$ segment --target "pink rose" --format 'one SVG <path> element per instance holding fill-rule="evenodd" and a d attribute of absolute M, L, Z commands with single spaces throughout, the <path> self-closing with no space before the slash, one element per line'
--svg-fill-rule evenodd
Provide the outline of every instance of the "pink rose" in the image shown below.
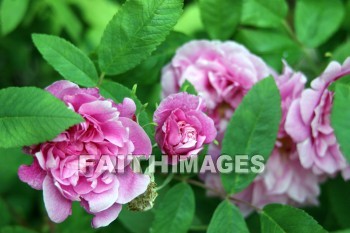
<path fill-rule="evenodd" d="M 163 68 L 161 81 L 162 83 L 163 97 L 178 92 L 180 88 L 187 79 L 195 88 L 199 95 L 206 101 L 208 109 L 208 115 L 213 119 L 218 132 L 217 140 L 221 142 L 230 119 L 235 110 L 242 100 L 245 95 L 255 83 L 271 74 L 271 71 L 262 59 L 251 53 L 243 46 L 233 41 L 225 42 L 215 41 L 200 40 L 187 43 L 177 50 L 176 54 L 168 65 Z M 218 145 L 210 144 L 208 152 L 211 155 L 220 154 L 221 149 Z"/>
<path fill-rule="evenodd" d="M 303 167 L 312 169 L 315 174 L 328 174 L 332 175 L 346 167 L 346 161 L 341 152 L 332 128 L 330 122 L 330 114 L 332 106 L 334 93 L 328 90 L 331 83 L 344 76 L 350 73 L 350 59 L 347 59 L 342 66 L 336 62 L 331 62 L 321 76 L 312 81 L 311 88 L 307 89 L 302 93 L 301 98 L 293 101 L 286 119 L 286 130 L 297 144 L 300 160 Z"/>
<path fill-rule="evenodd" d="M 94 215 L 92 225 L 96 228 L 108 225 L 117 218 L 123 204 L 127 203 L 146 191 L 150 180 L 149 176 L 135 173 L 130 169 L 131 156 L 150 155 L 152 149 L 150 140 L 144 131 L 133 119 L 136 107 L 133 101 L 127 98 L 120 104 L 116 104 L 112 101 L 102 97 L 97 88 L 80 88 L 76 85 L 67 81 L 58 81 L 47 88 L 48 91 L 66 103 L 67 107 L 83 116 L 85 121 L 70 128 L 58 136 L 54 140 L 30 147 L 26 150 L 35 158 L 31 166 L 22 165 L 19 170 L 19 176 L 22 181 L 27 183 L 32 187 L 43 191 L 45 206 L 51 220 L 57 223 L 64 221 L 71 213 L 71 207 L 72 201 L 79 201 L 86 211 Z M 81 156 L 88 156 L 96 162 L 103 158 L 113 162 L 115 172 L 96 169 L 99 162 L 85 167 L 81 162 Z M 91 171 L 83 172 L 82 168 Z"/>
<path fill-rule="evenodd" d="M 177 93 L 169 96 L 161 102 L 154 114 L 154 120 L 157 124 L 155 137 L 157 142 L 163 153 L 168 154 L 168 163 L 175 164 L 181 159 L 180 156 L 184 156 L 187 158 L 191 156 L 196 155 L 203 149 L 203 145 L 210 143 L 216 138 L 216 131 L 213 120 L 204 114 L 205 105 L 202 99 L 199 97 L 185 93 Z"/>
<path fill-rule="evenodd" d="M 251 53 L 243 46 L 232 41 L 226 42 L 200 40 L 189 42 L 178 49 L 170 64 L 163 68 L 162 75 L 162 79 L 163 97 L 178 92 L 183 83 L 187 80 L 195 87 L 199 95 L 203 97 L 207 103 L 209 110 L 224 108 L 229 106 L 235 109 L 241 101 L 243 97 L 256 82 L 268 76 L 270 72 L 266 64 L 258 57 Z"/>
<path fill-rule="evenodd" d="M 256 178 L 251 185 L 241 192 L 235 195 L 236 198 L 244 200 L 257 206 L 262 207 L 271 203 L 278 203 L 289 204 L 299 206 L 318 203 L 317 198 L 320 192 L 319 185 L 320 180 L 318 176 L 312 173 L 311 169 L 305 169 L 300 162 L 297 150 L 296 145 L 287 133 L 285 129 L 285 120 L 291 103 L 296 99 L 300 97 L 306 82 L 305 76 L 301 73 L 295 73 L 285 64 L 284 73 L 279 76 L 275 76 L 276 83 L 279 89 L 281 95 L 282 115 L 278 136 L 275 147 L 265 167 L 265 171 Z M 207 174 L 205 178 L 206 184 L 219 190 L 223 190 L 220 186 L 220 177 L 216 175 Z M 247 206 L 238 203 L 243 212 L 247 215 L 253 210 Z"/>

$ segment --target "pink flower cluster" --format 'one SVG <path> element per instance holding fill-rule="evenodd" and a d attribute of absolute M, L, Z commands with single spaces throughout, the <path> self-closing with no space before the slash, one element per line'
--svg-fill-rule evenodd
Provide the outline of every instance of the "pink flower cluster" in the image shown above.
<path fill-rule="evenodd" d="M 64 221 L 72 212 L 71 206 L 73 201 L 78 201 L 87 212 L 93 214 L 92 226 L 96 228 L 108 225 L 117 218 L 122 206 L 146 191 L 150 180 L 149 176 L 133 172 L 130 166 L 130 156 L 149 156 L 152 150 L 151 141 L 140 125 L 133 121 L 136 107 L 132 99 L 125 98 L 123 103 L 116 104 L 112 101 L 101 96 L 97 88 L 83 89 L 68 81 L 58 81 L 47 88 L 48 91 L 66 103 L 67 107 L 81 115 L 85 121 L 70 128 L 52 140 L 26 149 L 35 159 L 31 166 L 24 165 L 19 168 L 19 178 L 35 189 L 43 190 L 44 201 L 46 209 L 51 220 L 57 223 Z M 79 158 L 84 155 L 93 156 L 97 162 L 102 156 L 108 156 L 117 169 L 116 173 L 98 171 L 94 169 L 88 173 L 83 172 Z"/>
<path fill-rule="evenodd" d="M 167 155 L 169 164 L 176 164 L 181 160 L 197 156 L 205 144 L 209 144 L 209 154 L 216 158 L 220 157 L 220 146 L 230 118 L 249 90 L 259 81 L 270 75 L 274 77 L 281 96 L 282 117 L 275 146 L 264 171 L 244 190 L 234 196 L 259 207 L 275 202 L 300 206 L 318 203 L 319 185 L 324 178 L 342 172 L 345 179 L 350 179 L 350 168 L 341 152 L 330 123 L 330 113 L 332 106 L 334 93 L 328 89 L 333 82 L 350 73 L 350 58 L 342 65 L 333 61 L 320 76 L 312 81 L 311 88 L 305 89 L 306 78 L 301 72 L 294 72 L 285 62 L 283 72 L 279 75 L 266 65 L 262 59 L 252 53 L 243 46 L 234 42 L 225 42 L 200 40 L 190 42 L 179 48 L 173 59 L 162 71 L 162 92 L 164 99 L 154 113 L 154 121 L 157 125 L 155 135 L 156 142 L 163 153 Z M 79 88 L 76 84 L 66 81 L 58 81 L 45 89 L 64 102 L 68 108 L 82 116 L 85 121 L 68 129 L 52 140 L 25 149 L 34 159 L 31 165 L 22 165 L 19 170 L 20 179 L 36 189 L 43 190 L 45 206 L 51 220 L 58 223 L 64 221 L 72 212 L 72 201 L 78 201 L 87 212 L 93 215 L 92 226 L 97 228 L 108 225 L 117 218 L 124 204 L 128 203 L 145 192 L 150 185 L 150 176 L 133 172 L 131 165 L 132 158 L 142 156 L 148 157 L 152 151 L 151 141 L 141 126 L 134 120 L 136 108 L 134 101 L 126 97 L 119 105 L 101 96 L 97 88 Z M 87 155 L 98 161 L 106 156 L 112 161 L 115 172 L 98 169 L 98 162 L 89 167 L 81 163 L 81 157 Z M 202 178 L 207 185 L 224 192 L 219 174 L 206 173 Z M 190 82 L 198 92 L 198 96 L 180 92 L 180 88 L 186 81 Z M 252 210 L 242 205 L 241 209 L 247 214 Z M 213 143 L 216 138 L 220 145 Z"/>
<path fill-rule="evenodd" d="M 162 70 L 162 85 L 164 97 L 178 92 L 182 84 L 187 80 L 195 87 L 199 94 L 208 104 L 209 115 L 214 121 L 218 132 L 217 141 L 221 141 L 230 118 L 245 95 L 256 82 L 270 75 L 274 76 L 281 95 L 282 118 L 276 144 L 271 156 L 266 165 L 265 172 L 258 176 L 250 186 L 236 196 L 260 207 L 273 202 L 292 204 L 297 206 L 318 203 L 317 198 L 320 192 L 319 185 L 325 174 L 332 175 L 344 169 L 344 174 L 350 175 L 344 158 L 340 151 L 329 120 L 332 103 L 333 95 L 327 88 L 334 81 L 350 72 L 350 58 L 342 66 L 336 62 L 332 62 L 322 75 L 313 81 L 310 89 L 305 89 L 306 78 L 301 72 L 295 72 L 285 63 L 283 72 L 280 76 L 267 66 L 262 59 L 251 53 L 244 47 L 234 42 L 225 42 L 200 40 L 187 43 L 177 50 L 176 54 L 168 65 Z M 204 179 L 206 184 L 223 191 L 219 175 L 215 174 L 205 174 Z M 220 146 L 210 145 L 209 154 L 215 157 L 220 156 Z M 246 214 L 251 210 L 245 209 Z"/>

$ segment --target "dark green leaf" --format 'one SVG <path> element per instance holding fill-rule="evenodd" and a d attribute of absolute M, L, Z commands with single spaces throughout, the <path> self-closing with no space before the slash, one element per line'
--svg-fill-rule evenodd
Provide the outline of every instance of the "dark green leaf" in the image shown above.
<path fill-rule="evenodd" d="M 20 226 L 9 227 L 11 226 L 7 227 L 1 228 L 1 233 L 34 233 L 36 232 L 22 227 Z"/>
<path fill-rule="evenodd" d="M 10 223 L 11 219 L 11 216 L 8 208 L 6 204 L 2 198 L 0 198 L 0 219 L 1 219 L 0 223 L 0 227 L 3 227 Z"/>
<path fill-rule="evenodd" d="M 343 5 L 341 0 L 298 0 L 296 4 L 295 17 L 295 22 L 296 34 L 299 40 L 305 45 L 312 48 L 317 47 L 325 42 L 334 34 L 341 24 L 342 20 L 344 16 L 344 10 Z"/>
<path fill-rule="evenodd" d="M 152 211 L 140 212 L 132 212 L 128 210 L 124 207 L 122 211 L 119 215 L 118 218 L 124 226 L 128 230 L 133 233 L 148 232 L 150 228 L 154 218 Z M 139 224 L 129 224 L 132 222 L 136 222 Z"/>
<path fill-rule="evenodd" d="M 0 163 L 0 178 L 1 176 L 0 183 L 1 183 L 0 188 L 0 194 L 13 189 L 15 188 L 14 184 L 18 181 L 18 167 L 22 164 L 31 162 L 32 158 L 31 156 L 24 155 L 21 148 L 16 148 L 6 149 L 0 148 L 0 152 L 1 158 L 2 163 Z"/>
<path fill-rule="evenodd" d="M 102 38 L 99 51 L 99 63 L 102 71 L 110 75 L 122 73 L 134 67 L 150 55 L 156 48 L 164 40 L 176 23 L 182 11 L 183 2 L 180 0 L 128 0 L 108 24 Z"/>
<path fill-rule="evenodd" d="M 226 40 L 230 38 L 233 34 L 240 21 L 241 17 L 242 7 L 242 0 L 200 0 L 199 3 L 201 13 L 201 17 L 207 31 L 209 35 L 212 39 L 217 39 Z"/>
<path fill-rule="evenodd" d="M 61 38 L 54 36 L 38 34 L 33 34 L 33 39 L 34 43 L 39 51 L 43 56 L 47 62 L 51 65 L 66 79 L 76 83 L 83 86 L 89 87 L 93 87 L 97 86 L 98 78 L 97 72 L 93 63 L 86 55 L 71 43 Z"/>
<path fill-rule="evenodd" d="M 83 233 L 91 233 L 95 232 L 93 228 L 91 228 L 91 215 L 88 214 L 78 202 L 73 202 L 72 207 L 73 215 L 68 218 L 64 222 L 57 225 L 57 232 L 64 233 L 76 232 Z"/>
<path fill-rule="evenodd" d="M 304 211 L 290 206 L 278 204 L 272 204 L 267 206 L 266 206 L 260 214 L 261 224 L 262 233 L 272 233 L 270 232 L 279 233 L 327 233 L 315 220 Z"/>
<path fill-rule="evenodd" d="M 1 104 L 0 113 L 0 147 L 7 148 L 34 144 L 52 139 L 66 129 L 73 125 L 83 121 L 82 117 L 71 110 L 62 102 L 46 91 L 32 87 L 26 87 L 20 88 L 12 87 L 10 88 L 0 90 L 0 100 Z"/>
<path fill-rule="evenodd" d="M 237 155 L 248 155 L 248 166 L 243 168 L 248 170 L 248 173 L 238 173 L 234 172 L 229 174 L 222 173 L 221 176 L 225 190 L 230 193 L 237 193 L 241 191 L 249 185 L 253 181 L 257 174 L 248 169 L 253 166 L 249 163 L 253 155 L 260 155 L 264 157 L 264 162 L 267 161 L 274 147 L 281 118 L 281 105 L 280 94 L 273 78 L 269 77 L 262 80 L 253 86 L 236 110 L 230 121 L 225 134 L 222 145 L 222 154 L 228 155 L 232 157 L 234 162 Z"/>
<path fill-rule="evenodd" d="M 3 0 L 0 7 L 0 16 L 1 30 L 3 35 L 5 35 L 9 33 L 15 29 L 21 22 L 23 18 L 24 17 L 28 6 L 29 0 Z"/>
<path fill-rule="evenodd" d="M 263 57 L 263 58 L 269 65 L 274 67 L 275 69 L 280 70 L 282 63 L 282 58 L 286 60 L 291 65 L 296 63 L 299 61 L 302 54 L 302 51 L 298 44 L 293 41 L 288 35 L 281 32 L 275 30 L 257 29 L 243 29 L 239 30 L 235 38 L 239 42 L 243 44 L 249 48 L 253 52 Z"/>
<path fill-rule="evenodd" d="M 350 217 L 350 198 L 349 200 L 350 192 L 350 182 L 347 182 L 342 179 L 344 178 L 339 177 L 335 179 L 328 182 L 327 182 L 326 186 L 326 190 L 325 190 L 328 195 L 329 207 L 328 212 L 334 217 L 336 221 L 339 225 L 340 226 L 344 228 L 350 228 L 349 215 Z"/>
<path fill-rule="evenodd" d="M 244 0 L 243 3 L 242 24 L 249 25 L 261 27 L 273 27 L 271 28 L 281 27 L 282 24 L 287 14 L 288 10 L 288 6 L 286 0 L 268 0 L 270 1 L 262 0 Z"/>
<path fill-rule="evenodd" d="M 350 100 L 350 86 L 344 84 L 338 83 L 335 88 L 335 97 L 332 109 L 331 116 L 331 124 L 334 130 L 337 140 L 340 145 L 341 150 L 349 162 L 350 160 L 350 146 L 349 142 L 350 128 L 350 110 L 349 106 Z"/>
<path fill-rule="evenodd" d="M 213 216 L 210 222 L 207 233 L 234 233 L 238 232 L 243 233 L 249 233 L 249 231 L 246 224 L 244 219 L 238 208 L 228 201 L 226 200 L 219 205 L 215 211 Z"/>
<path fill-rule="evenodd" d="M 184 183 L 180 183 L 168 191 L 161 204 L 156 211 L 155 216 L 155 220 L 153 223 L 151 230 L 152 233 L 186 233 L 191 225 L 194 216 L 195 210 L 195 200 L 193 192 L 190 186 Z"/>

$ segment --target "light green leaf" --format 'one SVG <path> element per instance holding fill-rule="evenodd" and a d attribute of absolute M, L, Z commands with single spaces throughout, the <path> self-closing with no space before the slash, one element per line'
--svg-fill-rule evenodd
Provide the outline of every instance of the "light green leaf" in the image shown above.
<path fill-rule="evenodd" d="M 222 148 L 222 154 L 232 156 L 234 163 L 236 156 L 242 155 L 248 155 L 248 165 L 241 168 L 248 169 L 248 173 L 238 173 L 234 171 L 229 174 L 222 173 L 221 176 L 225 190 L 229 193 L 237 193 L 241 191 L 249 185 L 253 181 L 257 174 L 251 171 L 250 168 L 255 166 L 250 161 L 253 155 L 261 155 L 264 159 L 264 163 L 267 161 L 274 147 L 281 118 L 281 101 L 279 91 L 273 78 L 269 77 L 262 80 L 253 86 L 236 110 L 230 121 L 223 139 Z"/>
<path fill-rule="evenodd" d="M 255 26 L 265 28 L 277 28 L 281 26 L 288 12 L 288 6 L 286 0 L 268 0 L 270 1 L 262 0 L 244 0 L 243 3 L 242 24 Z"/>
<path fill-rule="evenodd" d="M 244 219 L 239 209 L 227 200 L 225 200 L 219 205 L 215 211 L 213 216 L 210 222 L 207 233 L 234 233 L 238 232 L 243 233 L 249 233 L 249 231 L 246 224 Z"/>
<path fill-rule="evenodd" d="M 183 2 L 180 0 L 128 0 L 108 24 L 102 38 L 99 51 L 99 63 L 102 71 L 109 75 L 113 75 L 122 73 L 134 67 L 151 54 L 161 42 L 165 40 L 170 31 L 176 23 L 182 11 Z"/>
<path fill-rule="evenodd" d="M 201 22 L 200 10 L 198 5 L 197 2 L 189 2 L 184 9 L 184 11 L 174 28 L 175 31 L 178 31 L 184 33 L 188 35 L 194 36 L 199 32 L 204 31 L 204 27 L 202 21 Z M 190 22 L 192 23 L 187 23 Z"/>
<path fill-rule="evenodd" d="M 29 1 L 30 0 L 3 0 L 1 3 L 0 8 L 1 30 L 3 35 L 5 35 L 9 33 L 15 29 L 21 22 L 26 13 Z"/>
<path fill-rule="evenodd" d="M 337 30 L 341 24 L 344 16 L 344 8 L 341 0 L 298 0 L 296 4 L 295 15 L 295 24 L 296 34 L 299 40 L 305 45 L 309 47 L 313 48 L 317 47 L 327 41 Z"/>
<path fill-rule="evenodd" d="M 333 54 L 332 59 L 337 61 L 340 62 L 344 62 L 346 58 L 348 58 L 350 55 L 350 41 L 348 41 L 338 46 L 335 50 Z"/>
<path fill-rule="evenodd" d="M 310 216 L 304 211 L 290 206 L 278 204 L 273 204 L 266 206 L 260 214 L 261 223 L 261 227 L 262 233 L 269 233 L 273 232 L 278 233 L 326 233 L 328 232 L 321 226 Z"/>
<path fill-rule="evenodd" d="M 154 84 L 156 81 L 158 84 L 161 74 L 161 70 L 166 64 L 173 56 L 178 48 L 185 43 L 191 40 L 192 38 L 182 33 L 178 32 L 172 31 L 163 43 L 153 52 L 151 56 L 131 70 L 117 76 L 115 80 L 121 80 L 125 84 L 127 83 L 133 85 L 134 83 L 141 84 Z"/>
<path fill-rule="evenodd" d="M 33 34 L 32 38 L 35 45 L 46 61 L 57 71 L 66 79 L 76 83 L 83 86 L 90 87 L 95 87 L 98 81 L 98 77 L 97 72 L 93 63 L 86 55 L 71 43 L 61 38 L 55 36 L 39 34 Z"/>
<path fill-rule="evenodd" d="M 26 87 L 20 88 L 13 87 L 0 90 L 0 100 L 1 104 L 0 113 L 0 147 L 5 148 L 36 144 L 48 140 L 52 139 L 69 127 L 83 121 L 82 117 L 71 110 L 62 102 L 46 91 L 32 87 Z"/>
<path fill-rule="evenodd" d="M 242 7 L 242 0 L 200 0 L 199 3 L 201 13 L 201 17 L 207 31 L 209 35 L 212 39 L 217 39 L 226 40 L 230 38 L 233 34 L 240 21 L 241 17 Z"/>
<path fill-rule="evenodd" d="M 350 110 L 349 106 L 350 100 L 350 85 L 343 84 L 341 83 L 337 83 L 335 89 L 335 96 L 332 109 L 331 116 L 331 124 L 334 130 L 337 140 L 340 145 L 340 148 L 347 160 L 350 161 L 350 146 L 349 142 L 350 128 Z"/>
<path fill-rule="evenodd" d="M 180 90 L 182 92 L 186 92 L 193 95 L 197 95 L 198 94 L 194 86 L 187 80 L 185 80 L 185 81 L 181 87 Z"/>
<path fill-rule="evenodd" d="M 195 200 L 193 192 L 190 186 L 184 183 L 180 183 L 168 191 L 166 195 L 157 209 L 155 215 L 155 219 L 151 229 L 151 233 L 185 233 L 188 231 L 193 219 L 195 211 Z"/>

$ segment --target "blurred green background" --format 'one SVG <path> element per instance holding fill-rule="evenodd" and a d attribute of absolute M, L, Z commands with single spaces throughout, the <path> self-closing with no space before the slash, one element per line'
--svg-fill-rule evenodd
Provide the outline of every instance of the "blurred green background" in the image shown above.
<path fill-rule="evenodd" d="M 14 8 L 12 14 L 4 13 L 5 0 L 0 2 L 0 22 L 13 22 L 12 27 L 5 27 L 1 23 L 0 52 L 0 88 L 11 86 L 30 86 L 45 87 L 57 80 L 62 79 L 58 73 L 48 65 L 35 48 L 31 39 L 31 33 L 41 33 L 57 35 L 71 41 L 96 61 L 96 51 L 105 26 L 122 4 L 124 0 L 16 0 L 22 2 L 21 7 Z M 333 1 L 329 0 L 319 1 L 322 14 L 315 16 L 310 11 L 310 15 L 321 30 L 330 31 L 322 40 L 311 40 L 300 40 L 302 36 L 296 36 L 294 11 L 295 12 L 296 1 L 271 0 L 244 0 L 241 21 L 231 38 L 243 44 L 266 61 L 275 71 L 282 71 L 282 57 L 295 69 L 303 71 L 311 80 L 317 76 L 331 60 L 343 61 L 350 53 L 350 0 Z M 0 232 L 8 233 L 15 232 L 95 232 L 90 226 L 91 216 L 86 213 L 75 203 L 73 210 L 73 214 L 66 222 L 56 225 L 50 222 L 43 207 L 42 192 L 36 191 L 20 181 L 17 176 L 17 170 L 20 164 L 30 163 L 31 158 L 23 154 L 20 149 L 0 149 L 0 213 Z M 184 12 L 174 30 L 152 56 L 132 70 L 120 75 L 108 78 L 130 87 L 137 83 L 137 95 L 143 103 L 149 103 L 148 112 L 151 114 L 160 98 L 160 73 L 162 68 L 171 58 L 179 46 L 192 39 L 208 39 L 209 35 L 205 32 L 201 17 L 198 1 L 187 0 L 185 4 Z M 334 179 L 323 185 L 320 200 L 320 207 L 307 209 L 324 227 L 330 231 L 339 229 L 350 228 L 350 185 L 339 179 Z M 154 216 L 152 210 L 144 213 L 133 213 L 123 209 L 122 215 L 109 227 L 97 232 L 140 233 L 148 232 Z M 200 226 L 208 223 L 219 200 L 205 197 L 204 191 L 195 189 L 196 194 L 196 217 L 193 224 Z M 247 220 L 252 232 L 259 232 L 257 218 L 254 214 Z M 310 30 L 317 25 L 308 26 L 305 21 L 306 30 L 312 36 L 320 32 Z M 161 193 L 156 202 L 156 208 L 162 197 Z M 199 227 L 192 232 L 203 232 Z M 332 4 L 329 9 L 327 4 Z"/>

